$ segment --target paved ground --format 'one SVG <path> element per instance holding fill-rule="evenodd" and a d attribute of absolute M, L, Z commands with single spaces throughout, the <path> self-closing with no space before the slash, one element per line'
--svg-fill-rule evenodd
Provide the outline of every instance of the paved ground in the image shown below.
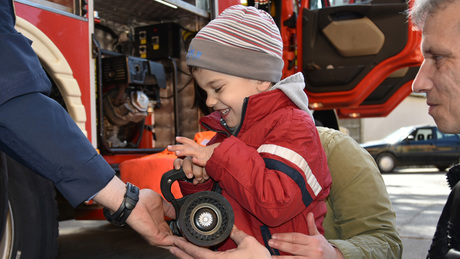
<path fill-rule="evenodd" d="M 438 172 L 437 169 L 427 169 L 423 170 L 418 169 L 402 170 L 396 173 L 383 175 L 392 203 L 397 215 L 397 226 L 404 244 L 403 259 L 418 259 L 425 258 L 431 242 L 439 216 L 450 191 L 445 178 L 445 172 Z"/>
<path fill-rule="evenodd" d="M 117 227 L 102 221 L 69 221 L 60 223 L 60 229 L 58 259 L 80 259 L 84 258 L 91 259 L 159 259 L 170 259 L 177 258 L 172 255 L 165 249 L 149 246 L 138 234 L 128 227 Z"/>
<path fill-rule="evenodd" d="M 397 214 L 397 226 L 403 240 L 404 246 L 403 259 L 416 259 L 425 258 L 436 226 L 437 220 L 449 193 L 449 189 L 445 180 L 445 172 L 440 173 L 435 169 L 411 169 L 383 175 L 391 199 Z M 58 259 L 105 258 L 115 259 L 140 258 L 160 258 L 164 259 L 175 258 L 166 250 L 148 246 L 142 238 L 128 227 L 124 228 L 116 227 L 102 221 L 68 221 L 60 223 L 59 249 Z"/>

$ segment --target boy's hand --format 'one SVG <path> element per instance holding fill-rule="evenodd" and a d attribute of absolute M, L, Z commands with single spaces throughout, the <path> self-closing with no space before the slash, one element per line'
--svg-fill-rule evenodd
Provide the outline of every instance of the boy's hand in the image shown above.
<path fill-rule="evenodd" d="M 175 161 L 174 165 L 176 169 L 180 168 L 180 164 L 183 168 L 184 172 L 189 179 L 194 176 L 195 178 L 192 183 L 196 184 L 201 183 L 205 181 L 209 178 L 204 168 L 212 155 L 214 150 L 219 144 L 219 143 L 214 144 L 204 147 L 200 145 L 193 140 L 185 137 L 176 137 L 176 141 L 183 145 L 170 145 L 166 148 L 171 152 L 175 152 L 176 156 L 181 157 L 186 157 L 181 161 Z"/>
<path fill-rule="evenodd" d="M 209 176 L 207 175 L 204 167 L 193 164 L 192 159 L 191 157 L 187 157 L 183 159 L 177 158 L 174 162 L 174 168 L 177 170 L 181 168 L 181 166 L 185 174 L 188 179 L 192 179 L 193 177 L 193 184 L 195 185 L 199 183 L 203 183 L 209 179 Z"/>

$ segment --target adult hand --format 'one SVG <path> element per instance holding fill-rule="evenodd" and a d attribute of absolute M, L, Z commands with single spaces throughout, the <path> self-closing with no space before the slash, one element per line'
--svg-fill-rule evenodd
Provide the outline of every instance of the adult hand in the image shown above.
<path fill-rule="evenodd" d="M 166 247 L 172 246 L 174 241 L 178 237 L 173 235 L 164 217 L 175 218 L 175 211 L 173 206 L 162 198 L 162 196 L 152 190 L 144 189 L 139 192 L 139 201 L 127 219 L 126 223 L 142 236 L 150 245 Z M 122 202 L 126 189 L 125 183 L 115 176 L 104 188 L 97 193 L 93 200 L 105 207 L 113 211 L 117 210 Z"/>
<path fill-rule="evenodd" d="M 139 195 L 139 200 L 135 208 L 129 216 L 126 223 L 137 232 L 151 245 L 167 248 L 173 245 L 174 240 L 179 237 L 173 235 L 168 223 L 165 220 L 165 216 L 174 219 L 175 217 L 175 212 L 174 207 L 170 203 L 163 199 L 161 195 L 149 189 L 141 189 Z"/>
<path fill-rule="evenodd" d="M 307 213 L 307 222 L 309 231 L 309 235 L 298 233 L 276 233 L 272 235 L 272 239 L 268 243 L 272 248 L 289 253 L 299 258 L 322 258 L 327 259 L 344 258 L 340 250 L 334 247 L 326 240 L 324 236 L 320 234 L 316 227 L 313 213 Z M 291 256 L 273 256 L 274 259 L 291 258 Z"/>
<path fill-rule="evenodd" d="M 238 229 L 234 226 L 230 237 L 238 246 L 237 248 L 221 252 L 212 251 L 206 248 L 196 246 L 181 239 L 174 240 L 174 246 L 169 251 L 180 259 L 193 259 L 191 258 L 200 259 L 242 259 L 251 258 L 264 259 L 271 258 L 268 250 L 253 237 Z"/>

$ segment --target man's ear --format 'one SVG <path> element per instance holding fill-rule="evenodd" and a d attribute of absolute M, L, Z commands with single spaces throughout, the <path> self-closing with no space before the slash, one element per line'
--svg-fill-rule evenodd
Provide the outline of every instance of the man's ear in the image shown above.
<path fill-rule="evenodd" d="M 260 92 L 264 92 L 266 91 L 271 87 L 272 83 L 268 81 L 263 81 L 259 80 L 258 82 L 257 80 L 257 90 Z"/>

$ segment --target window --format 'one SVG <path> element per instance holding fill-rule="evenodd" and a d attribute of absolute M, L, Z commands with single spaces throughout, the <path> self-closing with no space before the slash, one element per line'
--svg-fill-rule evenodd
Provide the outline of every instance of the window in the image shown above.
<path fill-rule="evenodd" d="M 439 136 L 438 135 L 438 139 L 447 140 L 457 139 L 459 138 L 457 134 L 447 134 L 441 133 L 439 138 Z"/>
<path fill-rule="evenodd" d="M 447 134 L 443 133 L 437 129 L 436 131 L 437 135 L 437 139 L 440 140 L 450 140 L 459 139 L 459 135 L 457 134 Z"/>
<path fill-rule="evenodd" d="M 432 139 L 432 132 L 431 128 L 424 128 L 417 130 L 417 131 L 415 135 L 415 140 L 418 141 L 423 141 L 425 140 Z M 430 135 L 430 138 L 429 137 Z"/>
<path fill-rule="evenodd" d="M 86 9 L 86 3 L 82 0 L 27 0 L 24 2 L 31 2 L 57 10 L 81 16 L 84 16 L 86 12 L 82 9 Z"/>

